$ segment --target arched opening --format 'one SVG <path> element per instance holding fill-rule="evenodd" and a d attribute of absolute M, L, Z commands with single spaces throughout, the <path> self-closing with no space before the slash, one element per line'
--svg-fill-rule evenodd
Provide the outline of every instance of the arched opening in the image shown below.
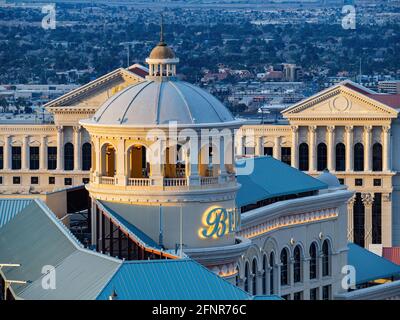
<path fill-rule="evenodd" d="M 346 158 L 345 153 L 345 145 L 342 143 L 338 143 L 336 146 L 336 165 L 335 167 L 336 171 L 345 171 L 346 168 L 345 167 Z"/>
<path fill-rule="evenodd" d="M 354 171 L 363 171 L 364 169 L 364 148 L 362 143 L 356 143 L 354 146 Z"/>
<path fill-rule="evenodd" d="M 218 150 L 217 147 L 211 144 L 207 144 L 202 147 L 199 154 L 199 175 L 203 177 L 214 177 L 218 176 L 218 172 L 219 162 L 216 158 L 218 154 Z"/>
<path fill-rule="evenodd" d="M 372 152 L 373 150 L 372 169 L 374 171 L 382 171 L 382 145 L 379 143 L 374 143 Z"/>
<path fill-rule="evenodd" d="M 274 252 L 271 252 L 269 257 L 270 275 L 270 280 L 269 278 L 270 285 L 270 294 L 274 294 L 274 286 L 275 272 L 274 274 L 275 259 Z"/>
<path fill-rule="evenodd" d="M 289 284 L 288 273 L 288 260 L 289 256 L 288 251 L 285 247 L 281 252 L 280 256 L 281 264 L 281 286 L 287 285 Z"/>
<path fill-rule="evenodd" d="M 265 295 L 267 294 L 267 270 L 268 268 L 267 257 L 264 253 L 263 257 L 262 268 L 263 268 L 262 281 L 262 294 Z"/>
<path fill-rule="evenodd" d="M 249 292 L 249 285 L 250 271 L 249 264 L 250 263 L 246 262 L 245 267 L 245 273 L 244 290 L 247 292 Z"/>
<path fill-rule="evenodd" d="M 116 172 L 116 151 L 113 145 L 107 143 L 102 146 L 101 158 L 102 160 L 102 176 L 110 177 L 114 177 Z"/>
<path fill-rule="evenodd" d="M 68 142 L 64 146 L 64 170 L 74 170 L 74 148 L 73 144 Z"/>
<path fill-rule="evenodd" d="M 316 279 L 317 277 L 317 246 L 314 241 L 309 248 L 310 262 L 310 271 L 309 273 L 310 279 Z"/>
<path fill-rule="evenodd" d="M 255 295 L 257 294 L 257 260 L 254 258 L 252 262 L 252 294 Z"/>
<path fill-rule="evenodd" d="M 319 143 L 317 147 L 317 170 L 320 171 L 327 169 L 327 147 L 325 143 Z"/>
<path fill-rule="evenodd" d="M 322 276 L 330 276 L 330 245 L 328 240 L 326 240 L 323 242 L 322 249 Z"/>
<path fill-rule="evenodd" d="M 164 176 L 167 178 L 186 178 L 186 161 L 185 156 L 184 149 L 181 145 L 177 144 L 177 145 L 165 148 L 165 155 Z"/>
<path fill-rule="evenodd" d="M 147 150 L 145 146 L 139 145 L 134 145 L 129 148 L 128 153 L 128 171 L 129 178 L 148 178 L 149 174 L 150 166 L 147 160 Z"/>
<path fill-rule="evenodd" d="M 307 143 L 301 143 L 299 146 L 299 170 L 304 171 L 308 171 L 309 169 L 309 148 Z"/>
<path fill-rule="evenodd" d="M 82 170 L 84 171 L 88 171 L 91 169 L 92 155 L 92 148 L 90 143 L 87 142 L 82 145 Z"/>
<path fill-rule="evenodd" d="M 293 253 L 294 263 L 293 270 L 294 268 L 294 282 L 296 283 L 301 282 L 302 278 L 301 273 L 302 269 L 301 260 L 301 250 L 300 246 L 296 246 Z"/>

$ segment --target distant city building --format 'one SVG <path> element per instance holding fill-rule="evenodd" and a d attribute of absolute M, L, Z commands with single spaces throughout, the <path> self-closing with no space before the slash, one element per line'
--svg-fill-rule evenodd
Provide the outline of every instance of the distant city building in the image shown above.
<path fill-rule="evenodd" d="M 395 80 L 391 81 L 382 81 L 378 82 L 378 91 L 382 93 L 391 94 L 400 94 L 400 80 Z"/>

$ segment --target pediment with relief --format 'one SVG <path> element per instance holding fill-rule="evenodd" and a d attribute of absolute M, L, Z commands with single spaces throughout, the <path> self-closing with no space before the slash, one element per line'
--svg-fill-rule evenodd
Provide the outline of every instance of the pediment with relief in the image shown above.
<path fill-rule="evenodd" d="M 343 86 L 339 86 L 333 90 L 323 92 L 301 102 L 288 109 L 283 112 L 284 116 L 289 119 L 294 118 L 307 118 L 311 117 L 315 119 L 319 117 L 324 118 L 330 117 L 339 118 L 373 118 L 371 117 L 393 118 L 397 117 L 397 112 L 396 110 L 377 101 L 361 93 L 355 91 Z"/>

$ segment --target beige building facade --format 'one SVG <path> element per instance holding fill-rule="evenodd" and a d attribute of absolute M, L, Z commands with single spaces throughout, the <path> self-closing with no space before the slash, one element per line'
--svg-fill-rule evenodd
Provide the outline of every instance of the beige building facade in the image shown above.
<path fill-rule="evenodd" d="M 326 169 L 338 177 L 340 182 L 356 193 L 348 204 L 348 239 L 368 248 L 370 244 L 381 244 L 387 247 L 399 244 L 398 229 L 398 192 L 396 184 L 397 170 L 397 158 L 396 138 L 398 110 L 387 102 L 386 95 L 379 95 L 350 81 L 345 81 L 298 103 L 283 111 L 283 117 L 287 120 L 287 124 L 277 125 L 246 125 L 241 128 L 237 145 L 238 153 L 244 156 L 270 155 L 313 176 L 317 176 Z"/>

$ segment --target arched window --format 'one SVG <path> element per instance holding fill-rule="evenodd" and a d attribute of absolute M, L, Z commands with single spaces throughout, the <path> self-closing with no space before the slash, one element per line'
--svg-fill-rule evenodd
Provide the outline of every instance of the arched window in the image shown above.
<path fill-rule="evenodd" d="M 382 171 L 382 145 L 379 143 L 374 143 L 372 152 L 373 150 L 372 169 L 374 171 Z"/>
<path fill-rule="evenodd" d="M 101 168 L 102 176 L 109 177 L 113 177 L 115 176 L 116 168 L 116 150 L 111 144 L 107 143 L 102 146 L 101 151 Z"/>
<path fill-rule="evenodd" d="M 0 146 L 0 169 L 3 169 L 4 167 L 4 150 L 3 146 Z"/>
<path fill-rule="evenodd" d="M 40 162 L 39 153 L 39 147 L 29 147 L 29 166 L 30 170 L 38 170 L 39 168 L 39 160 Z"/>
<path fill-rule="evenodd" d="M 263 257 L 263 267 L 262 284 L 262 294 L 265 295 L 267 294 L 267 270 L 268 266 L 267 261 L 267 257 L 265 254 Z"/>
<path fill-rule="evenodd" d="M 301 269 L 301 250 L 300 246 L 296 246 L 293 253 L 294 259 L 294 283 L 301 282 L 302 277 L 301 276 L 302 267 Z"/>
<path fill-rule="evenodd" d="M 323 242 L 322 249 L 322 276 L 329 276 L 330 274 L 330 251 L 328 239 Z"/>
<path fill-rule="evenodd" d="M 89 143 L 84 143 L 82 146 L 82 170 L 86 171 L 90 170 L 91 166 L 91 159 L 92 155 L 91 144 Z"/>
<path fill-rule="evenodd" d="M 149 169 L 150 165 L 147 162 L 147 151 L 145 146 L 137 145 L 133 145 L 135 146 L 130 147 L 128 152 L 129 156 L 129 178 L 147 178 L 149 174 Z M 175 168 L 176 164 L 174 163 L 167 166 L 165 171 L 166 175 L 176 177 Z"/>
<path fill-rule="evenodd" d="M 307 143 L 301 143 L 299 146 L 299 170 L 304 171 L 308 171 L 309 169 L 309 148 Z"/>
<path fill-rule="evenodd" d="M 310 259 L 310 279 L 316 279 L 317 277 L 317 247 L 315 243 L 313 242 L 310 247 L 309 251 Z"/>
<path fill-rule="evenodd" d="M 354 171 L 363 171 L 364 169 L 364 148 L 362 143 L 356 143 L 354 146 Z"/>
<path fill-rule="evenodd" d="M 361 193 L 356 193 L 353 208 L 353 225 L 354 243 L 362 247 L 364 246 L 365 224 L 365 207 L 363 202 L 362 199 Z"/>
<path fill-rule="evenodd" d="M 288 285 L 289 281 L 288 280 L 288 257 L 289 257 L 287 249 L 283 249 L 281 252 L 280 258 L 281 262 L 281 286 Z"/>
<path fill-rule="evenodd" d="M 271 252 L 269 257 L 270 275 L 270 280 L 269 278 L 270 286 L 270 294 L 273 294 L 274 292 L 274 271 L 275 259 L 274 252 Z"/>
<path fill-rule="evenodd" d="M 254 258 L 252 262 L 252 294 L 255 295 L 257 294 L 257 280 L 256 282 L 257 276 L 257 260 Z"/>
<path fill-rule="evenodd" d="M 19 146 L 12 146 L 12 169 L 15 170 L 20 170 L 21 168 L 21 147 Z"/>
<path fill-rule="evenodd" d="M 325 143 L 319 143 L 317 147 L 317 170 L 320 171 L 327 169 L 327 148 Z"/>
<path fill-rule="evenodd" d="M 250 263 L 246 262 L 245 267 L 245 273 L 244 290 L 247 292 L 249 292 L 249 281 L 250 275 L 249 264 Z"/>
<path fill-rule="evenodd" d="M 336 171 L 344 171 L 346 170 L 345 165 L 346 160 L 345 151 L 346 146 L 342 143 L 338 143 L 336 146 L 336 165 L 335 167 Z"/>
<path fill-rule="evenodd" d="M 64 146 L 64 170 L 73 170 L 74 168 L 74 147 L 72 143 L 66 143 Z"/>

